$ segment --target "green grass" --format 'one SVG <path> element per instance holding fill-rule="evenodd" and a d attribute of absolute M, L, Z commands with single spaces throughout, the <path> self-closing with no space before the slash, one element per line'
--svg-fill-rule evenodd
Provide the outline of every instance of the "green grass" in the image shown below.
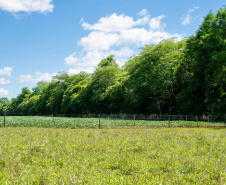
<path fill-rule="evenodd" d="M 27 116 L 26 116 L 7 116 L 6 119 L 6 126 L 9 127 L 42 127 L 49 128 L 53 127 L 64 128 L 97 128 L 99 124 L 99 119 L 97 118 L 76 118 L 56 117 L 52 118 L 52 117 Z M 119 127 L 130 126 L 134 126 L 134 122 L 133 120 L 111 119 L 107 119 L 101 118 L 101 127 L 104 128 Z M 135 123 L 136 126 L 153 127 L 168 127 L 168 121 L 154 121 L 140 120 L 136 120 Z M 191 121 L 171 121 L 170 124 L 171 127 L 195 127 L 197 126 L 197 122 Z M 226 124 L 224 123 L 214 123 L 202 122 L 198 122 L 198 126 L 226 126 Z M 0 117 L 0 127 L 3 127 L 3 117 Z"/>
<path fill-rule="evenodd" d="M 186 128 L 136 128 L 98 129 L 72 129 L 50 128 L 14 128 L 0 128 L 0 184 L 106 184 L 226 184 L 226 129 Z"/>

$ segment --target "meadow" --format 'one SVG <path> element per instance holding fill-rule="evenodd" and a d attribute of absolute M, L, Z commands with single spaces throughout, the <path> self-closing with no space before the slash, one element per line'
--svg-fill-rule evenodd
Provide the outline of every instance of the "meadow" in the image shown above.
<path fill-rule="evenodd" d="M 61 128 L 98 128 L 99 126 L 99 118 L 81 118 L 59 117 L 53 117 L 55 118 L 44 116 L 6 116 L 6 127 L 39 127 L 50 128 L 54 127 Z M 142 127 L 168 127 L 169 125 L 169 121 L 161 121 L 139 120 L 135 120 L 134 124 L 134 120 L 120 119 L 115 119 L 101 118 L 101 128 L 105 128 L 126 127 L 137 126 L 137 127 L 141 126 Z M 197 122 L 195 121 L 186 121 L 178 120 L 176 121 L 170 121 L 170 127 L 197 127 Z M 223 123 L 202 122 L 198 121 L 198 126 L 204 127 L 213 126 L 219 127 L 224 126 L 226 126 L 226 124 L 222 122 Z M 4 117 L 0 115 L 0 127 L 4 127 Z"/>
<path fill-rule="evenodd" d="M 36 128 L 9 127 L 0 129 L 0 184 L 106 184 L 226 184 L 226 128 L 167 128 L 137 127 L 123 128 L 101 129 L 80 129 L 58 128 Z"/>

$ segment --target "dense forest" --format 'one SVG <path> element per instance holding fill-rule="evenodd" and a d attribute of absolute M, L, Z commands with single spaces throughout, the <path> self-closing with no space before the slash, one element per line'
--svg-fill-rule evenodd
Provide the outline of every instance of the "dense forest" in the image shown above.
<path fill-rule="evenodd" d="M 30 90 L 26 87 L 23 88 L 21 93 L 10 101 L 6 98 L 0 98 L 0 115 L 4 112 L 19 114 L 65 114 L 100 113 L 136 113 L 149 114 L 153 113 L 160 114 L 193 114 L 197 115 L 210 114 L 222 117 L 226 111 L 226 25 L 226 6 L 215 14 L 211 12 L 205 17 L 202 24 L 197 31 L 195 35 L 183 40 L 177 42 L 175 38 L 164 40 L 155 45 L 147 45 L 143 47 L 139 55 L 131 57 L 121 69 L 112 55 L 100 61 L 92 75 L 85 72 L 72 75 L 63 72 L 53 77 L 51 82 L 38 82 L 36 87 Z"/>

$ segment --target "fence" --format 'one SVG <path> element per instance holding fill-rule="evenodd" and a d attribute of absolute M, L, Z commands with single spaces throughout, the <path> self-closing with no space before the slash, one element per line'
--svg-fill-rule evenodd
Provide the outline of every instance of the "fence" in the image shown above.
<path fill-rule="evenodd" d="M 3 114 L 0 114 L 4 119 L 0 119 L 0 127 L 59 127 L 82 128 L 86 127 L 91 128 L 102 128 L 117 127 L 136 126 L 159 127 L 221 127 L 226 127 L 226 122 L 225 117 L 216 117 L 212 115 L 205 115 L 201 116 L 191 115 L 161 115 L 153 114 L 149 115 L 139 114 L 128 114 L 124 113 L 120 114 L 52 114 L 40 115 L 18 114 L 7 113 Z"/>

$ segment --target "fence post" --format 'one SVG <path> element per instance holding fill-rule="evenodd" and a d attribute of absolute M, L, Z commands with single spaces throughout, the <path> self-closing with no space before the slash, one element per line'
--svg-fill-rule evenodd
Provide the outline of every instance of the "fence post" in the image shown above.
<path fill-rule="evenodd" d="M 5 119 L 6 113 L 4 113 L 4 128 L 5 126 Z"/>
<path fill-rule="evenodd" d="M 210 121 L 209 118 L 209 114 L 208 117 L 208 123 Z"/>
<path fill-rule="evenodd" d="M 135 125 L 135 114 L 134 116 L 134 127 Z"/>
<path fill-rule="evenodd" d="M 100 113 L 99 115 L 99 130 L 100 128 Z"/>
<path fill-rule="evenodd" d="M 54 126 L 55 128 L 55 123 L 54 118 L 52 113 L 53 124 L 54 122 Z"/>
<path fill-rule="evenodd" d="M 187 120 L 187 114 L 186 116 L 186 122 Z"/>
<path fill-rule="evenodd" d="M 170 127 L 170 114 L 169 117 L 169 122 L 168 127 Z"/>
<path fill-rule="evenodd" d="M 198 116 L 196 114 L 197 122 L 197 128 L 198 126 Z"/>

